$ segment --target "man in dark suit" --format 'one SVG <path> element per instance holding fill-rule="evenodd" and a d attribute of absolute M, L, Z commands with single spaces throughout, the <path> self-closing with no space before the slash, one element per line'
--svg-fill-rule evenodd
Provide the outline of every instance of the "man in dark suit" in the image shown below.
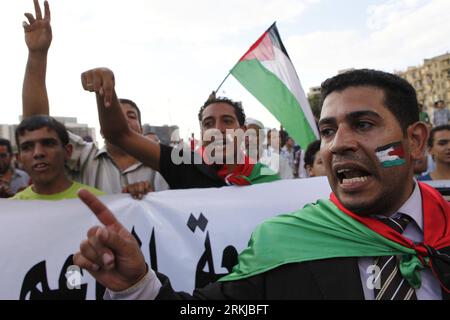
<path fill-rule="evenodd" d="M 195 291 L 193 295 L 175 292 L 166 277 L 149 270 L 135 241 L 104 205 L 88 192 L 81 191 L 79 195 L 106 227 L 93 227 L 74 258 L 74 262 L 88 271 L 107 288 L 106 298 L 115 299 L 363 299 L 371 300 L 400 299 L 448 299 L 450 263 L 447 257 L 450 252 L 450 206 L 434 189 L 418 183 L 413 179 L 413 162 L 423 154 L 427 137 L 427 127 L 420 121 L 415 91 L 408 83 L 395 75 L 373 70 L 356 70 L 331 78 L 322 84 L 323 105 L 319 127 L 322 142 L 320 152 L 333 193 L 329 200 L 321 200 L 294 213 L 273 218 L 259 226 L 252 235 L 251 245 L 240 254 L 238 263 L 231 274 L 204 288 Z"/>

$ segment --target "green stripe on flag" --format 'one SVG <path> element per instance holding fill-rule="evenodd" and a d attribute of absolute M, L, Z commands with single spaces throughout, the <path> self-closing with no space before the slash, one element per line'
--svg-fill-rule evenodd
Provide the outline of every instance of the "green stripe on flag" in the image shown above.
<path fill-rule="evenodd" d="M 305 150 L 309 144 L 317 139 L 299 103 L 293 94 L 280 79 L 267 69 L 257 60 L 244 60 L 239 63 L 231 70 L 231 74 L 262 104 L 269 110 L 288 132 L 291 137 Z"/>
<path fill-rule="evenodd" d="M 403 165 L 407 162 L 403 159 L 399 159 L 395 160 L 382 162 L 382 166 L 385 168 L 388 168 Z"/>

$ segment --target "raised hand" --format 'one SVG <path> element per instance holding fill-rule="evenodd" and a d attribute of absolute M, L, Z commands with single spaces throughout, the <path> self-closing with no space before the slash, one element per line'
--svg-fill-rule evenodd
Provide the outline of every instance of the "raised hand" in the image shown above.
<path fill-rule="evenodd" d="M 145 276 L 147 269 L 143 255 L 136 240 L 128 230 L 124 228 L 107 207 L 94 195 L 86 190 L 80 190 L 78 194 L 79 198 L 90 208 L 104 227 L 97 226 L 90 229 L 87 234 L 87 239 L 80 244 L 80 251 L 75 254 L 73 259 L 74 263 L 84 269 L 88 270 L 96 280 L 104 286 L 114 291 L 122 291 L 132 286 Z"/>
<path fill-rule="evenodd" d="M 111 106 L 112 101 L 114 94 L 115 80 L 113 72 L 109 69 L 105 68 L 98 68 L 94 69 L 81 73 L 81 80 L 83 88 L 87 91 L 98 93 L 103 98 L 103 102 L 106 108 L 107 107 Z"/>
<path fill-rule="evenodd" d="M 33 0 L 35 9 L 35 17 L 30 13 L 24 13 L 29 22 L 24 21 L 23 25 L 25 33 L 25 41 L 30 52 L 47 52 L 50 46 L 52 39 L 52 31 L 50 23 L 51 18 L 50 15 L 50 10 L 49 6 L 48 1 L 44 1 L 44 17 L 42 17 L 42 12 L 38 0 Z"/>

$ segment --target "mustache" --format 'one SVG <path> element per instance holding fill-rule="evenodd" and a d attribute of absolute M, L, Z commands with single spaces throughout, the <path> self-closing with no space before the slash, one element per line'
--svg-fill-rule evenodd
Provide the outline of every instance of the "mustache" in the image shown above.
<path fill-rule="evenodd" d="M 375 167 L 374 166 L 374 162 L 367 158 L 368 157 L 363 157 L 353 153 L 347 153 L 349 154 L 345 154 L 333 155 L 331 163 L 332 168 L 335 164 L 340 164 L 346 162 L 351 162 L 358 163 L 367 168 L 367 169 Z"/>
<path fill-rule="evenodd" d="M 353 153 L 351 153 L 347 154 L 342 155 L 342 154 L 337 155 L 333 155 L 332 160 L 332 164 L 337 163 L 339 163 L 347 161 L 351 161 L 364 163 L 367 162 L 366 160 L 357 155 Z"/>

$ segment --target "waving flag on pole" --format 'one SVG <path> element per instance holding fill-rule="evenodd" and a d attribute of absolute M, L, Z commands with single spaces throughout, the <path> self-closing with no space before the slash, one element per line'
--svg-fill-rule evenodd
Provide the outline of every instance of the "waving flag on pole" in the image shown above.
<path fill-rule="evenodd" d="M 318 132 L 310 106 L 293 65 L 282 42 L 275 22 L 250 48 L 233 68 L 230 72 L 256 99 L 268 109 L 288 132 L 293 139 L 305 150 L 310 143 L 319 137 Z"/>

